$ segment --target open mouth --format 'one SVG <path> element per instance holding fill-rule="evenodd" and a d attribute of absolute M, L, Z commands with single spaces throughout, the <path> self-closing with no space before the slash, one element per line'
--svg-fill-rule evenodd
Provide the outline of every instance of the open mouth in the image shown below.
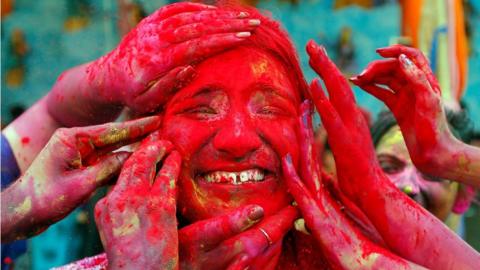
<path fill-rule="evenodd" d="M 200 180 L 210 183 L 240 185 L 249 183 L 253 183 L 262 182 L 272 174 L 265 170 L 259 169 L 249 169 L 235 172 L 221 171 L 213 171 L 199 175 Z"/>

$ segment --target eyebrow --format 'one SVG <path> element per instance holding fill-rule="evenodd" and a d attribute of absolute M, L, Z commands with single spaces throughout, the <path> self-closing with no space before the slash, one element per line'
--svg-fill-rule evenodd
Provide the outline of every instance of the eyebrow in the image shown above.
<path fill-rule="evenodd" d="M 403 160 L 399 158 L 391 153 L 380 153 L 377 155 L 377 159 L 383 158 L 388 159 L 388 161 L 392 162 L 396 164 L 401 164 L 403 165 L 407 163 Z"/>
<path fill-rule="evenodd" d="M 280 87 L 280 88 L 275 85 L 270 84 L 265 82 L 256 82 L 250 87 L 254 87 L 261 90 L 265 90 L 273 92 L 276 95 L 284 99 L 292 101 L 296 101 L 296 97 L 290 95 L 287 89 L 283 87 Z"/>
<path fill-rule="evenodd" d="M 215 84 L 209 84 L 199 88 L 199 90 L 196 90 L 192 95 L 184 97 L 185 98 L 194 98 L 207 94 L 211 92 L 222 90 L 223 88 L 222 86 Z"/>

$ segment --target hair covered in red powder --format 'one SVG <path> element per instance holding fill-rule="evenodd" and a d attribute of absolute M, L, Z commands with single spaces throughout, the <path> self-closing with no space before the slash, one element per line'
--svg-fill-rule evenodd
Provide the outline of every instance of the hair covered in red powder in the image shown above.
<path fill-rule="evenodd" d="M 242 46 L 249 46 L 259 48 L 271 54 L 282 62 L 287 71 L 289 71 L 289 76 L 292 83 L 298 90 L 301 97 L 304 98 L 308 96 L 307 85 L 300 66 L 296 50 L 289 37 L 286 31 L 281 27 L 280 23 L 271 18 L 269 14 L 262 14 L 266 11 L 262 11 L 262 12 L 255 8 L 238 4 L 236 1 L 217 1 L 216 6 L 220 9 L 241 12 L 246 12 L 249 14 L 248 19 L 259 19 L 261 22 L 260 26 L 252 32 L 252 36 L 246 39 Z"/>

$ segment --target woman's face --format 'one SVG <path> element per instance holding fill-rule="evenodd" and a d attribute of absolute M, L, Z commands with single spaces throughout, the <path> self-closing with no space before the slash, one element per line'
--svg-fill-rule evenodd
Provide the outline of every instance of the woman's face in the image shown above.
<path fill-rule="evenodd" d="M 377 157 L 383 170 L 389 178 L 396 186 L 429 211 L 443 221 L 445 221 L 452 209 L 457 193 L 458 183 L 425 175 L 418 171 L 411 161 L 408 151 L 401 132 L 399 126 L 394 126 L 388 132 L 383 135 L 376 148 Z"/>
<path fill-rule="evenodd" d="M 257 204 L 263 207 L 266 215 L 273 214 L 291 202 L 292 198 L 288 195 L 281 170 L 281 157 L 290 152 L 295 162 L 298 158 L 298 148 L 295 130 L 300 95 L 293 87 L 285 69 L 279 60 L 262 50 L 246 47 L 241 47 L 207 59 L 196 67 L 197 75 L 189 85 L 177 93 L 166 106 L 163 127 L 163 136 L 174 144 L 183 157 L 182 171 L 179 180 L 178 206 L 183 216 L 191 222 L 216 216 L 246 204 Z"/>

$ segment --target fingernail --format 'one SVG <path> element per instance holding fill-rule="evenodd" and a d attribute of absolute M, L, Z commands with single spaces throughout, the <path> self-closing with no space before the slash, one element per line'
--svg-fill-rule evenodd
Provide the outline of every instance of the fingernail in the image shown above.
<path fill-rule="evenodd" d="M 399 57 L 400 60 L 403 65 L 407 67 L 411 67 L 413 64 L 413 62 L 407 57 L 405 56 L 407 55 L 401 54 Z"/>
<path fill-rule="evenodd" d="M 175 87 L 177 90 L 184 87 L 195 77 L 196 73 L 195 69 L 191 66 L 187 66 L 181 70 L 177 73 L 176 80 L 177 78 L 176 87 Z"/>
<path fill-rule="evenodd" d="M 357 84 L 355 83 L 359 83 L 359 77 L 357 76 L 352 76 L 354 77 L 350 77 L 349 79 L 352 83 Z"/>
<path fill-rule="evenodd" d="M 364 76 L 367 71 L 367 69 L 365 69 L 361 71 L 361 73 L 356 76 L 356 77 L 360 78 Z"/>
<path fill-rule="evenodd" d="M 257 206 L 250 210 L 250 211 L 248 215 L 249 219 L 252 220 L 258 220 L 262 218 L 263 218 L 264 214 L 263 208 Z"/>
<path fill-rule="evenodd" d="M 246 12 L 241 12 L 238 14 L 238 18 L 245 18 L 249 16 L 250 15 Z"/>
<path fill-rule="evenodd" d="M 305 111 L 303 112 L 301 116 L 302 122 L 304 126 L 305 127 L 309 126 L 308 125 L 310 113 L 310 108 L 309 104 L 308 104 Z"/>
<path fill-rule="evenodd" d="M 319 47 L 321 52 L 326 56 L 328 57 L 328 54 L 324 46 L 320 45 Z"/>
<path fill-rule="evenodd" d="M 288 164 L 292 164 L 292 159 L 290 154 L 287 154 L 285 157 L 285 159 Z"/>
<path fill-rule="evenodd" d="M 236 37 L 243 38 L 250 37 L 251 35 L 251 33 L 249 32 L 238 32 L 237 34 L 236 32 Z"/>
<path fill-rule="evenodd" d="M 177 78 L 181 80 L 184 79 L 192 77 L 195 73 L 195 69 L 191 66 L 186 66 L 186 67 L 178 72 L 177 77 Z"/>
<path fill-rule="evenodd" d="M 248 24 L 251 26 L 257 26 L 261 24 L 261 21 L 258 19 L 252 19 L 248 21 Z"/>

